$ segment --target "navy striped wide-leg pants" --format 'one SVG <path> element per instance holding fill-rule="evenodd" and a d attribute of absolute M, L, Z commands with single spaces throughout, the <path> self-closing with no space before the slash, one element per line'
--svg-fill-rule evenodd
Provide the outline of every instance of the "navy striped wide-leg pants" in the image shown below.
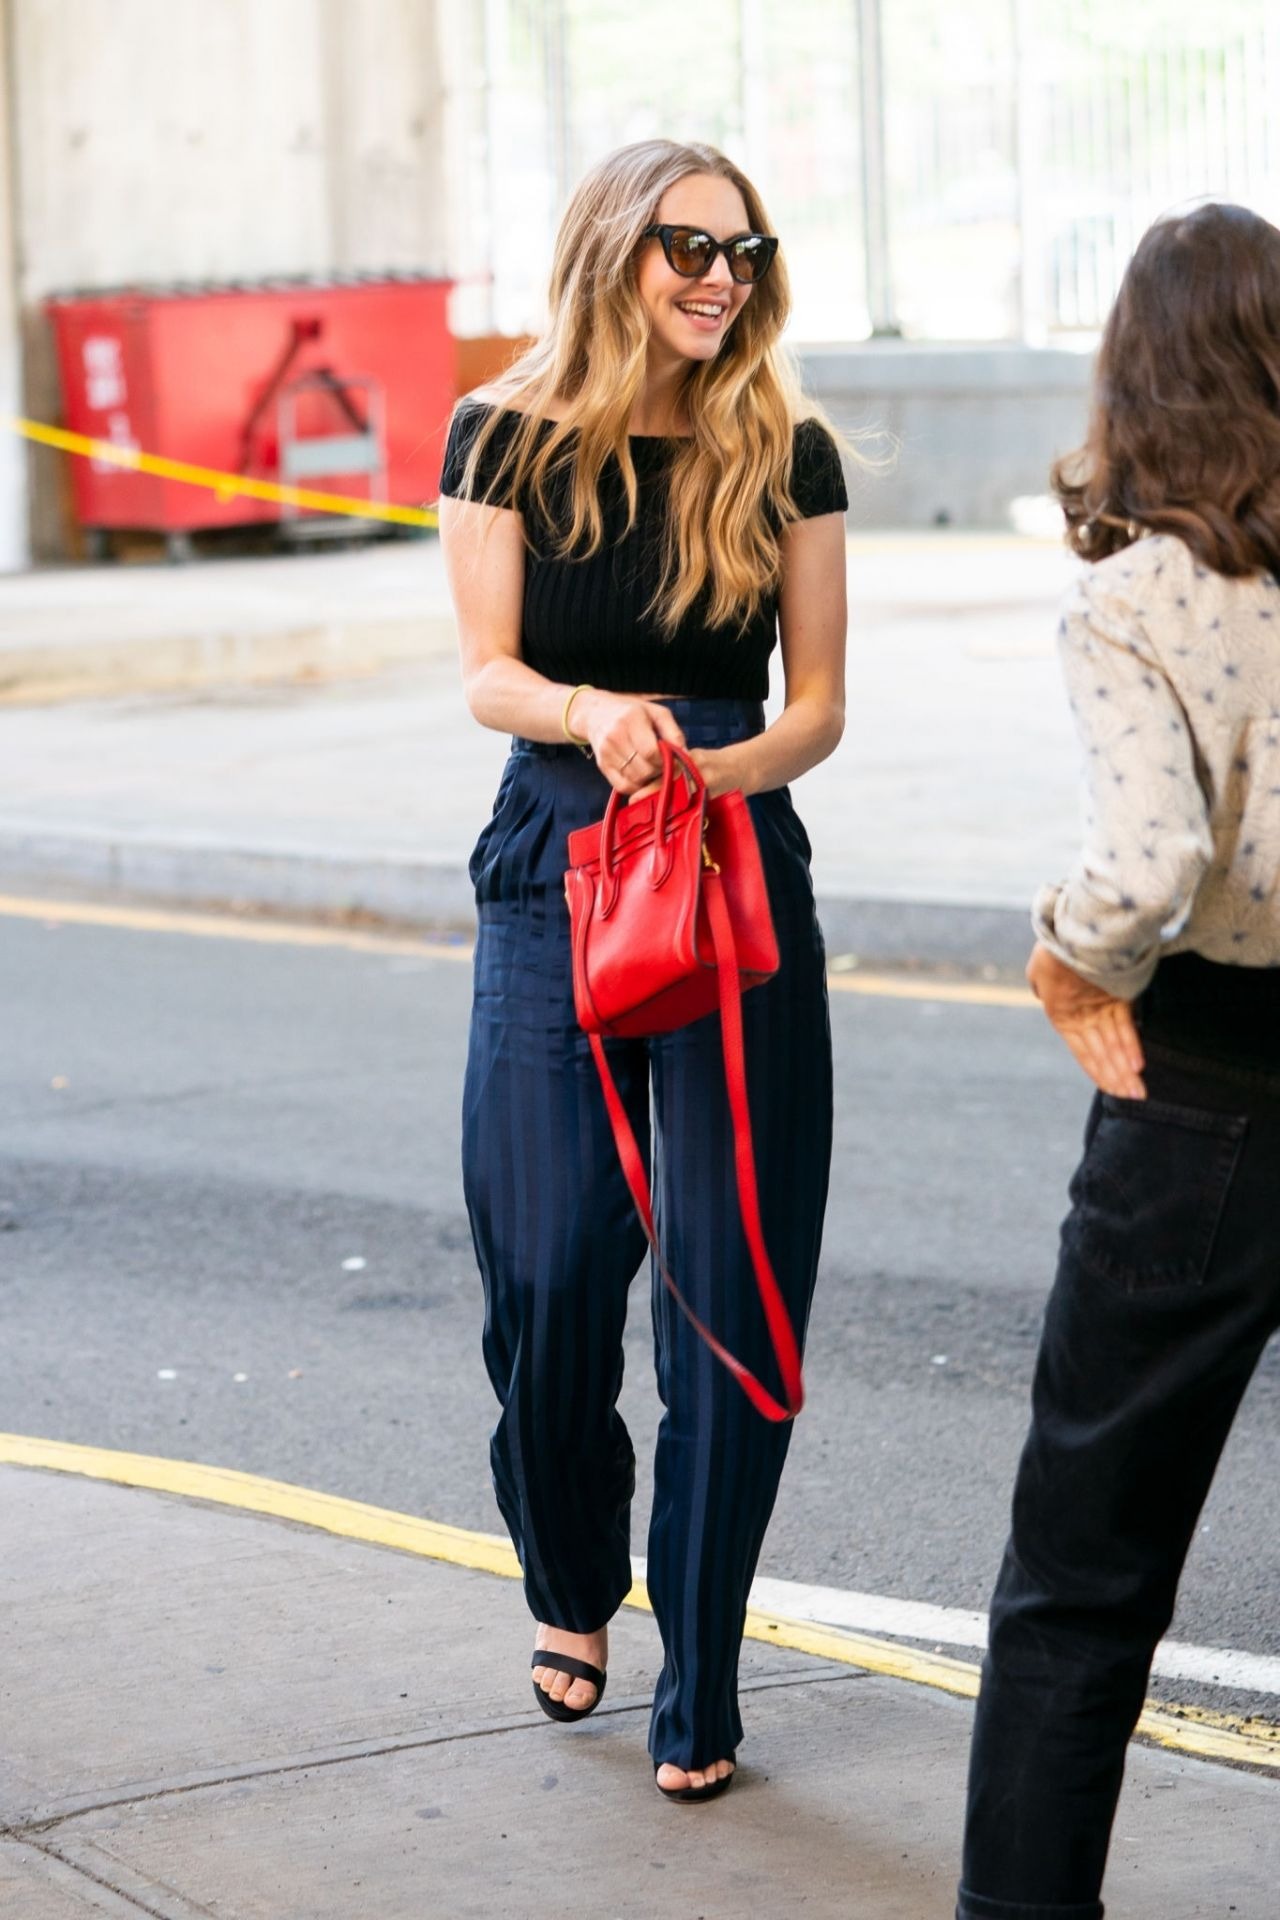
<path fill-rule="evenodd" d="M 536 1618 L 570 1632 L 591 1632 L 609 1621 L 629 1589 L 634 1453 L 618 1410 L 627 1292 L 647 1249 L 620 1167 L 589 1047 L 575 1020 L 564 879 L 567 833 L 602 816 L 609 789 L 601 773 L 576 750 L 516 740 L 472 866 L 479 912 L 474 1001 L 464 1100 L 463 1155 L 466 1198 L 485 1294 L 484 1358 L 502 1409 L 491 1446 L 496 1495 L 523 1567 L 528 1604 Z M 731 1754 L 743 1738 L 735 1687 L 747 1596 L 787 1450 L 791 1427 L 767 1424 L 693 1332 L 658 1280 L 652 1289 L 657 1375 L 665 1412 L 659 1428 L 647 1579 L 666 1654 L 649 1729 L 652 1758 L 688 1769 Z M 743 1009 L 749 1090 L 767 1246 L 802 1339 L 816 1274 L 829 1173 L 832 1108 L 830 1039 L 823 947 L 814 912 L 807 839 L 785 789 L 751 798 L 782 957 L 777 977 L 745 995 Z M 650 1143 L 660 1233 L 669 1264 L 695 1311 L 776 1390 L 776 1373 L 739 1215 L 718 1017 L 661 1038 L 609 1042 L 611 1062 L 643 1151 Z M 691 747 L 723 745 L 760 731 L 764 716 L 757 702 L 683 699 L 669 703 Z"/>

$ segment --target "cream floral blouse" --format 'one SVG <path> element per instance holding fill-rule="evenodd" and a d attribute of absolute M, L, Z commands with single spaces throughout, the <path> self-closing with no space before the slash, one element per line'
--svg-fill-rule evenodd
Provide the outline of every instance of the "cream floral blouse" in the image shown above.
<path fill-rule="evenodd" d="M 1084 751 L 1086 795 L 1085 847 L 1070 878 L 1040 891 L 1032 914 L 1038 938 L 1073 969 L 1119 997 L 1134 998 L 1148 984 L 1162 955 L 1192 950 L 1214 961 L 1257 967 L 1280 966 L 1280 586 L 1270 575 L 1231 579 L 1205 568 L 1176 536 L 1150 536 L 1086 569 L 1068 593 L 1058 636 L 1070 701 Z"/>

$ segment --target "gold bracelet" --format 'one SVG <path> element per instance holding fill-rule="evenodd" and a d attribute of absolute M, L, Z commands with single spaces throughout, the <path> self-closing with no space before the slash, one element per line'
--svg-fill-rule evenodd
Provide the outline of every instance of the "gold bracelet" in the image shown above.
<path fill-rule="evenodd" d="M 590 683 L 582 683 L 571 690 L 564 704 L 562 712 L 562 729 L 566 741 L 586 752 L 590 752 L 589 742 L 572 733 L 569 723 L 570 711 L 575 700 L 582 692 L 595 690 Z"/>

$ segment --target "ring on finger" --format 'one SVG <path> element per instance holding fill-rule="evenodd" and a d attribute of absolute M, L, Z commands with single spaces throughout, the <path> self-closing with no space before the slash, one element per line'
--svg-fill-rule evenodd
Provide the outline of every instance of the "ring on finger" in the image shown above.
<path fill-rule="evenodd" d="M 635 748 L 621 764 L 619 771 L 624 772 L 634 758 L 636 758 L 639 750 Z"/>

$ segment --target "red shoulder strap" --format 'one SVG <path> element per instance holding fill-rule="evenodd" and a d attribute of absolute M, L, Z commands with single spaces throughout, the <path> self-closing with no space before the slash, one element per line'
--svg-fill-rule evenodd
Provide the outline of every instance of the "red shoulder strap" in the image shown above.
<path fill-rule="evenodd" d="M 726 1083 L 734 1132 L 735 1166 L 742 1223 L 752 1257 L 757 1285 L 783 1385 L 784 1405 L 722 1343 L 690 1308 L 667 1268 L 656 1235 L 649 1184 L 634 1133 L 611 1072 L 601 1037 L 593 1032 L 590 1039 L 624 1175 L 664 1283 L 690 1324 L 735 1378 L 757 1410 L 773 1423 L 795 1418 L 803 1405 L 804 1393 L 800 1356 L 795 1333 L 765 1246 L 761 1221 L 747 1091 L 741 1013 L 741 987 L 732 927 L 719 876 L 708 870 L 702 877 L 717 963 Z"/>

